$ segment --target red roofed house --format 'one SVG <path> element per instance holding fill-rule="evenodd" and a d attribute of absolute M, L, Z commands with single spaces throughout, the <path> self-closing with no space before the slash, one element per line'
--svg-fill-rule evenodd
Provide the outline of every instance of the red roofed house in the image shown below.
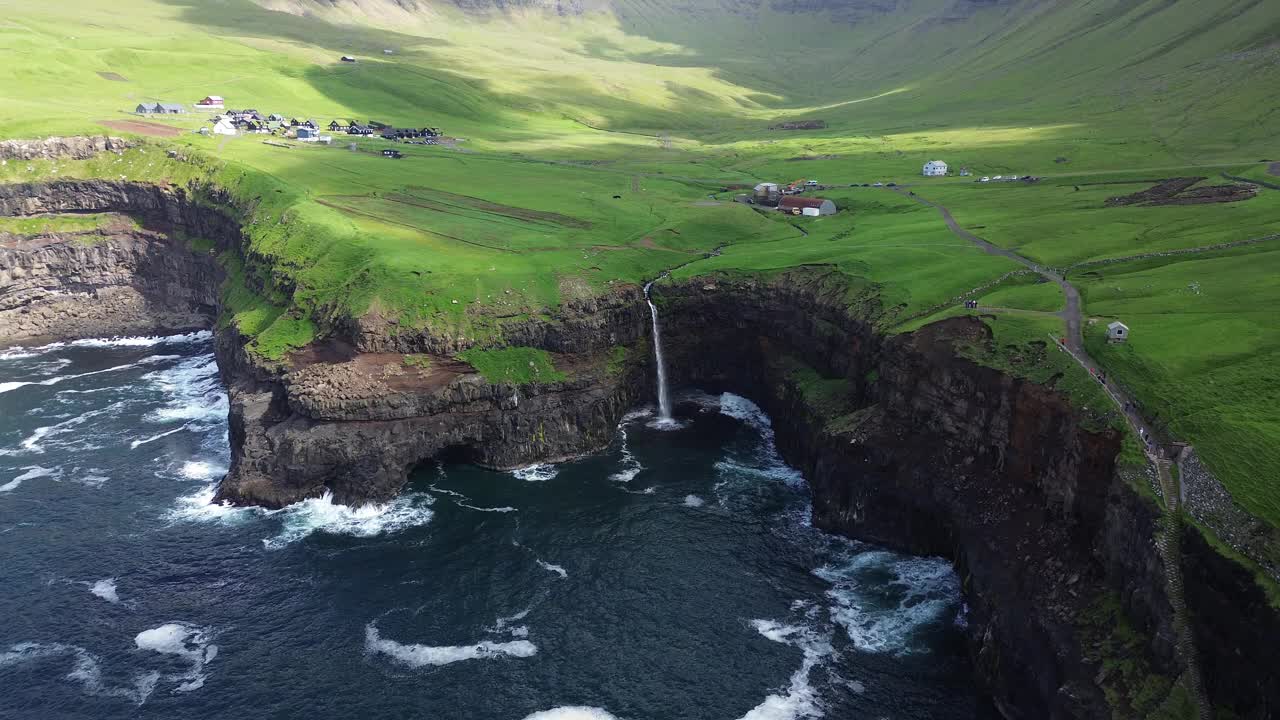
<path fill-rule="evenodd" d="M 200 109 L 222 109 L 224 106 L 224 99 L 219 96 L 215 96 L 211 95 L 204 98 L 196 103 L 196 107 Z"/>
<path fill-rule="evenodd" d="M 779 210 L 795 215 L 817 216 L 834 214 L 838 211 L 836 205 L 828 199 L 793 196 L 782 197 L 778 205 Z"/>

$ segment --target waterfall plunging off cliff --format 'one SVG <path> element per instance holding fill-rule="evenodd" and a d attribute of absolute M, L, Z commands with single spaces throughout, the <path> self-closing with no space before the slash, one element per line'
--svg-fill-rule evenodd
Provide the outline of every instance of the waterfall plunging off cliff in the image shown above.
<path fill-rule="evenodd" d="M 667 382 L 665 365 L 663 357 L 660 332 L 660 325 L 657 307 L 650 296 L 650 290 L 653 283 L 651 282 L 644 286 L 645 297 L 651 311 L 652 321 L 653 340 L 657 373 L 659 416 L 660 420 L 670 420 L 672 416 Z"/>

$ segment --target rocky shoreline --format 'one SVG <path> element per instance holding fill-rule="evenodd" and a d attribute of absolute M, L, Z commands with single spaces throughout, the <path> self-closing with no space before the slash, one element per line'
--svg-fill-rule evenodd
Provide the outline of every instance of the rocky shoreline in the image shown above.
<path fill-rule="evenodd" d="M 1114 598 L 1143 641 L 1132 649 L 1153 677 L 1172 683 L 1180 674 L 1162 568 L 1153 540 L 1159 516 L 1156 505 L 1116 473 L 1117 434 L 1088 431 L 1065 398 L 1049 389 L 973 364 L 955 353 L 955 342 L 985 342 L 982 323 L 957 318 L 904 336 L 885 337 L 868 324 L 875 307 L 851 309 L 838 281 L 820 268 L 758 280 L 702 279 L 656 286 L 672 382 L 741 393 L 756 401 L 774 417 L 779 449 L 814 488 L 814 524 L 830 531 L 955 561 L 965 587 L 970 645 L 979 677 L 1009 718 L 1108 718 L 1116 708 L 1104 657 L 1085 632 L 1083 619 L 1101 598 Z M 388 335 L 355 322 L 331 329 L 330 339 L 279 364 L 256 361 L 233 328 L 216 332 L 217 358 L 229 392 L 233 466 L 219 489 L 219 499 L 276 507 L 330 491 L 340 503 L 382 502 L 397 494 L 414 465 L 444 456 L 502 469 L 594 451 L 610 443 L 622 414 L 653 395 L 649 316 L 640 287 L 622 287 L 606 297 L 566 308 L 557 320 L 538 320 L 508 329 L 507 341 L 556 353 L 568 376 L 560 382 L 523 385 L 492 384 L 450 358 L 457 341 L 420 335 Z M 0 272 L 8 272 L 0 298 L 0 343 L 27 335 L 102 335 L 171 323 L 158 307 L 214 327 L 221 276 L 210 252 L 199 252 L 170 237 L 205 237 L 221 251 L 242 252 L 242 238 L 232 215 L 192 200 L 185 189 L 103 181 L 65 181 L 0 187 L 0 214 L 120 210 L 145 219 L 143 232 L 105 239 L 88 249 L 66 242 L 25 240 L 0 247 Z M 1280 636 L 1280 620 L 1245 570 L 1208 548 L 1191 532 L 1186 573 L 1206 677 L 1214 704 L 1242 717 L 1265 718 L 1280 704 L 1280 691 L 1269 678 L 1275 656 L 1264 640 Z M 404 365 L 404 352 L 436 354 L 427 370 Z M 610 363 L 611 350 L 625 347 L 625 363 Z M 104 306 L 100 300 L 114 296 L 136 299 Z"/>

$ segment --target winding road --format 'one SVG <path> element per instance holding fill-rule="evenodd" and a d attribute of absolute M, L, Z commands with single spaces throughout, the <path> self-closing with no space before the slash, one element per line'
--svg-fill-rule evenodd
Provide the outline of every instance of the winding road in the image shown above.
<path fill-rule="evenodd" d="M 1058 345 L 1097 379 L 1138 436 L 1144 440 L 1144 453 L 1156 471 L 1164 501 L 1165 527 L 1155 540 L 1165 568 L 1168 598 L 1174 610 L 1174 630 L 1179 653 L 1186 663 L 1186 678 L 1196 706 L 1197 716 L 1202 720 L 1212 720 L 1212 709 L 1205 688 L 1184 594 L 1179 533 L 1184 489 L 1181 484 L 1181 474 L 1174 475 L 1171 469 L 1172 448 L 1163 448 L 1156 444 L 1148 423 L 1139 413 L 1136 405 L 1122 389 L 1107 380 L 1084 348 L 1082 332 L 1082 312 L 1079 292 L 1060 274 L 1007 249 L 999 247 L 961 227 L 945 207 L 920 197 L 913 192 L 897 187 L 891 189 L 920 203 L 938 210 L 952 233 L 971 242 L 988 254 L 1003 256 L 1028 268 L 1060 286 L 1066 301 L 1064 310 L 1058 313 L 1034 313 L 1061 317 L 1066 323 L 1066 340 Z M 1011 309 L 981 308 L 1001 312 L 1018 312 Z"/>

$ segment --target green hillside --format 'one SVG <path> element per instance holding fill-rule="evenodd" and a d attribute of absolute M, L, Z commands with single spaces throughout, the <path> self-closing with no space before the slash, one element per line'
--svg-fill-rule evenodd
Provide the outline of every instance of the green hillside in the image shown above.
<path fill-rule="evenodd" d="M 911 183 L 911 192 L 948 207 L 960 224 L 996 244 L 1076 277 L 1090 319 L 1123 318 L 1135 328 L 1131 346 L 1097 349 L 1108 370 L 1165 419 L 1170 432 L 1193 443 L 1249 510 L 1280 524 L 1280 424 L 1268 374 L 1276 358 L 1273 289 L 1280 256 L 1263 244 L 1100 266 L 1094 261 L 1206 248 L 1280 233 L 1280 190 L 1264 187 L 1252 198 L 1233 203 L 1111 206 L 1108 198 L 1140 192 L 1165 178 L 1199 176 L 1195 189 L 1228 182 L 1223 173 L 1280 184 L 1265 161 L 1280 158 L 1273 94 L 1280 85 L 1280 3 L 1252 0 L 1049 1 L 918 0 L 909 3 L 755 0 L 585 0 L 576 3 L 421 0 L 122 0 L 115 2 L 10 3 L 0 24 L 0 49 L 20 62 L 0 64 L 0 138 L 112 132 L 146 137 L 149 144 L 118 159 L 6 164 L 0 181 L 83 175 L 216 183 L 253 208 L 249 267 L 230 259 L 229 315 L 265 357 L 279 358 L 353 316 L 373 326 L 426 328 L 464 344 L 500 344 L 505 323 L 554 314 L 562 302 L 650 279 L 662 272 L 768 273 L 800 265 L 833 265 L 885 331 L 900 331 L 956 311 L 951 299 L 979 288 L 983 305 L 1027 313 L 1038 333 L 1062 306 L 1061 292 L 1022 275 L 985 287 L 1019 266 L 951 234 L 935 211 L 868 183 Z M 130 113 L 140 101 L 192 103 L 208 94 L 224 95 L 229 105 L 327 122 L 338 117 L 445 129 L 445 146 L 402 146 L 404 160 L 384 159 L 382 139 L 336 138 L 333 146 L 268 145 L 261 136 L 207 137 L 190 132 L 208 124 L 207 113 L 141 118 Z M 826 191 L 844 210 L 834 217 L 790 219 L 731 201 L 736 187 L 805 177 L 844 187 Z M 920 178 L 920 166 L 932 158 L 974 170 L 973 178 Z M 1041 175 L 1037 184 L 973 184 L 978 175 Z M 811 130 L 772 129 L 799 121 L 821 121 Z M 177 145 L 190 162 L 165 157 Z M 1211 361 L 1192 350 L 1217 347 Z M 1215 391 L 1201 392 L 1211 370 Z"/>

